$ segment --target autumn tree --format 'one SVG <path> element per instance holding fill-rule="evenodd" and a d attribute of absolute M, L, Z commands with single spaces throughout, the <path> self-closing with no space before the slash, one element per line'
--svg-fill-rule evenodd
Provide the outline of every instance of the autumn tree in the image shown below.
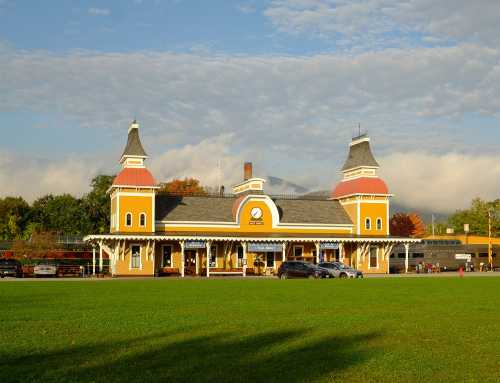
<path fill-rule="evenodd" d="M 160 191 L 173 194 L 184 195 L 204 195 L 208 194 L 205 188 L 201 185 L 199 180 L 192 178 L 186 178 L 182 180 L 176 179 L 169 182 L 163 183 L 160 186 Z"/>
<path fill-rule="evenodd" d="M 390 231 L 391 235 L 405 237 L 421 237 L 425 236 L 426 230 L 425 225 L 419 215 L 415 213 L 396 213 L 391 217 L 390 222 Z"/>
<path fill-rule="evenodd" d="M 21 258 L 42 258 L 47 256 L 49 252 L 54 250 L 58 248 L 57 238 L 55 234 L 50 232 L 34 231 L 31 236 L 30 240 L 18 240 L 14 241 L 11 249 L 15 257 Z"/>

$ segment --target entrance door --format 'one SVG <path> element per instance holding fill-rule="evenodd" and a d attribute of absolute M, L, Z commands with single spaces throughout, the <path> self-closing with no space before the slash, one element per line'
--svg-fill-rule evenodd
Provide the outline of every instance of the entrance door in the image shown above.
<path fill-rule="evenodd" d="M 188 275 L 195 275 L 196 273 L 196 251 L 194 250 L 186 250 L 185 253 L 185 274 Z"/>

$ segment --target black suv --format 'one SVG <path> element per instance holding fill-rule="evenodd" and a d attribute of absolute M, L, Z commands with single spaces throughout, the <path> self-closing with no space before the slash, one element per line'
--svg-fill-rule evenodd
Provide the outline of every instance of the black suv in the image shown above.
<path fill-rule="evenodd" d="M 313 264 L 307 262 L 301 261 L 286 261 L 279 267 L 278 272 L 278 276 L 280 279 L 295 278 L 329 278 L 329 273 L 327 270 L 320 268 Z"/>
<path fill-rule="evenodd" d="M 0 259 L 0 277 L 3 278 L 6 276 L 22 277 L 22 267 L 20 262 L 14 259 Z"/>

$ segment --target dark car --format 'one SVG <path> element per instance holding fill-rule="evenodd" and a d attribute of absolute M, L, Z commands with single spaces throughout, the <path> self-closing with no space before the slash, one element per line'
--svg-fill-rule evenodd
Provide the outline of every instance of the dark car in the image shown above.
<path fill-rule="evenodd" d="M 332 278 L 336 277 L 337 278 L 363 278 L 363 273 L 344 264 L 340 262 L 325 262 L 319 264 L 319 267 L 327 270 Z"/>
<path fill-rule="evenodd" d="M 22 267 L 20 262 L 14 259 L 0 259 L 0 277 L 3 278 L 6 276 L 21 277 L 22 277 Z"/>
<path fill-rule="evenodd" d="M 280 279 L 295 278 L 328 278 L 329 274 L 327 270 L 320 268 L 313 264 L 307 262 L 299 261 L 287 261 L 282 263 L 278 270 L 278 276 Z"/>

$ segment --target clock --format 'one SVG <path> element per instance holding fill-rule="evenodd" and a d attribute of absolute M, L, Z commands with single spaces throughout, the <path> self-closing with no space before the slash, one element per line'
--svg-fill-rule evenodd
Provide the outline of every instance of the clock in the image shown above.
<path fill-rule="evenodd" d="M 252 218 L 255 219 L 260 219 L 262 216 L 262 210 L 260 208 L 256 207 L 252 208 L 250 213 Z"/>

